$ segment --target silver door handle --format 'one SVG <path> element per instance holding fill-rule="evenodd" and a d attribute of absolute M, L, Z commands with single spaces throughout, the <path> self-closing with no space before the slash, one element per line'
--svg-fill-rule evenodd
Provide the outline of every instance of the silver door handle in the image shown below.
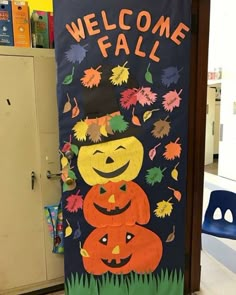
<path fill-rule="evenodd" d="M 48 170 L 46 174 L 46 176 L 48 179 L 57 178 L 61 177 L 61 173 L 56 173 L 54 174 L 52 173 Z"/>

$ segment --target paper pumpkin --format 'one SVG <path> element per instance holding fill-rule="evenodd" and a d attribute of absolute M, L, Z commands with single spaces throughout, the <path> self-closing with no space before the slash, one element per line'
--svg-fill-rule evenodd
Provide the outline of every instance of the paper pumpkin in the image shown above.
<path fill-rule="evenodd" d="M 132 136 L 126 138 L 118 139 L 113 141 L 89 145 L 87 146 L 82 146 L 79 151 L 77 163 L 78 169 L 81 175 L 85 182 L 91 186 L 98 184 L 104 184 L 110 181 L 114 182 L 118 182 L 122 180 L 130 181 L 136 178 L 140 171 L 142 165 L 144 152 L 142 144 L 138 139 Z"/>
<path fill-rule="evenodd" d="M 115 226 L 125 224 L 132 225 L 136 223 L 143 224 L 147 224 L 150 218 L 150 208 L 148 199 L 146 194 L 139 185 L 131 181 L 129 182 L 121 181 L 117 183 L 109 182 L 103 185 L 97 185 L 93 186 L 87 194 L 84 203 L 83 207 L 84 213 L 85 218 L 88 223 L 95 227 L 102 227 L 110 225 Z"/>
<path fill-rule="evenodd" d="M 96 275 L 100 275 L 109 272 L 116 274 L 126 274 L 132 271 L 139 273 L 146 273 L 153 272 L 157 267 L 162 257 L 163 249 L 161 240 L 155 233 L 143 227 L 136 225 L 130 226 L 125 225 L 116 227 L 115 226 L 102 228 L 96 228 L 87 238 L 83 246 L 83 251 L 87 254 L 83 258 L 83 263 L 87 272 Z"/>

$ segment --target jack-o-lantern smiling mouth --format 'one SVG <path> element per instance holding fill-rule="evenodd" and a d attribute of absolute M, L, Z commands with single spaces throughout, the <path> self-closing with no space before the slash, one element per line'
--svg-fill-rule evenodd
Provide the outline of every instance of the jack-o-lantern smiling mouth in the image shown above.
<path fill-rule="evenodd" d="M 129 160 L 126 164 L 116 170 L 115 170 L 111 172 L 104 172 L 97 169 L 93 167 L 93 170 L 100 176 L 104 178 L 114 178 L 120 175 L 125 172 L 129 165 L 130 161 Z"/>
<path fill-rule="evenodd" d="M 131 199 L 127 204 L 127 205 L 122 208 L 116 207 L 115 209 L 108 211 L 107 209 L 100 206 L 94 203 L 94 207 L 101 213 L 107 215 L 118 215 L 126 211 L 131 205 Z"/>
<path fill-rule="evenodd" d="M 119 268 L 124 266 L 129 263 L 130 259 L 131 259 L 132 255 L 128 256 L 127 258 L 121 259 L 120 260 L 119 264 L 118 262 L 117 264 L 116 259 L 112 259 L 110 263 L 108 259 L 101 259 L 104 264 L 109 267 L 114 268 Z"/>

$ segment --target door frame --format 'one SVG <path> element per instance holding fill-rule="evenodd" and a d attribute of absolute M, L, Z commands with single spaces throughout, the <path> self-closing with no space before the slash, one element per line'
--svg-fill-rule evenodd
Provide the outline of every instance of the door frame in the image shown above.
<path fill-rule="evenodd" d="M 187 192 L 186 217 L 185 264 L 185 295 L 200 290 L 201 266 L 201 238 L 202 216 L 203 197 L 204 177 L 205 126 L 206 122 L 206 113 L 208 58 L 209 26 L 210 24 L 210 0 L 192 0 L 192 22 L 191 47 L 190 76 L 189 112 L 188 129 L 189 127 L 188 142 Z"/>

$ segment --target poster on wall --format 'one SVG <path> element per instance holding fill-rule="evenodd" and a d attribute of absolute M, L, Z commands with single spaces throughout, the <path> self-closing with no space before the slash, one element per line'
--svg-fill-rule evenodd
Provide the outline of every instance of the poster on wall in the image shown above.
<path fill-rule="evenodd" d="M 191 0 L 136 1 L 130 0 L 111 2 L 103 0 L 99 1 L 85 0 L 61 0 L 54 2 L 55 28 L 55 44 L 57 68 L 57 86 L 61 164 L 62 202 L 64 229 L 65 287 L 66 294 L 118 294 L 126 295 L 135 294 L 183 294 L 184 276 L 186 182 L 189 82 Z"/>

